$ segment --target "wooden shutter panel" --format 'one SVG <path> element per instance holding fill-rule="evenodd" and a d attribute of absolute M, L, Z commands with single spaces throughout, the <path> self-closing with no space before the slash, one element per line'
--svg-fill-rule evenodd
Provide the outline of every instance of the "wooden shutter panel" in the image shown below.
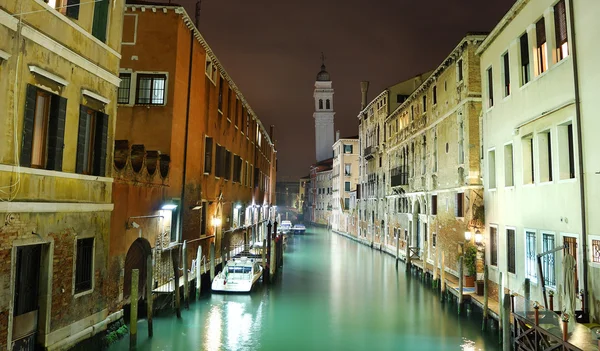
<path fill-rule="evenodd" d="M 96 112 L 96 121 L 94 153 L 93 166 L 93 174 L 97 176 L 105 176 L 106 172 L 106 165 L 108 130 L 108 124 L 109 116 L 100 112 Z"/>
<path fill-rule="evenodd" d="M 529 64 L 529 46 L 528 35 L 526 32 L 520 39 L 521 58 L 521 62 L 522 66 Z"/>
<path fill-rule="evenodd" d="M 209 137 L 206 137 L 205 142 L 205 167 L 204 172 L 210 174 L 212 170 L 212 157 L 213 143 L 213 139 Z"/>
<path fill-rule="evenodd" d="M 62 171 L 64 139 L 67 99 L 54 94 L 52 97 L 49 117 L 48 140 L 47 163 L 47 169 L 51 170 Z"/>
<path fill-rule="evenodd" d="M 87 117 L 87 112 L 88 108 L 84 105 L 80 105 L 80 114 L 78 130 L 77 146 L 76 161 L 76 173 L 82 174 L 84 173 L 83 166 L 84 168 L 83 161 L 85 152 L 85 138 L 86 126 L 85 122 Z"/>
<path fill-rule="evenodd" d="M 31 165 L 33 134 L 33 129 L 35 114 L 35 109 L 37 93 L 37 89 L 35 86 L 27 84 L 24 118 L 23 122 L 22 141 L 20 159 L 20 165 L 26 167 L 30 167 Z"/>
<path fill-rule="evenodd" d="M 555 6 L 554 12 L 555 20 L 555 27 L 557 46 L 559 46 L 566 42 L 567 42 L 567 32 L 566 13 L 566 9 L 564 0 L 560 0 Z"/>
<path fill-rule="evenodd" d="M 94 5 L 94 13 L 92 31 L 92 35 L 104 43 L 106 40 L 107 25 L 109 5 L 109 0 L 97 0 Z"/>
<path fill-rule="evenodd" d="M 80 0 L 68 0 L 67 2 L 66 15 L 71 18 L 76 19 L 78 19 L 79 13 L 79 8 Z"/>
<path fill-rule="evenodd" d="M 536 23 L 536 27 L 537 45 L 538 47 L 542 44 L 546 42 L 545 20 L 544 18 L 543 18 Z"/>

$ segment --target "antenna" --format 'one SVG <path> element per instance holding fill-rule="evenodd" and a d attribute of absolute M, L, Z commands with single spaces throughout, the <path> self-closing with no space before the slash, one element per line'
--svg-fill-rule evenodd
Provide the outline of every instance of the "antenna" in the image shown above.
<path fill-rule="evenodd" d="M 321 52 L 321 57 L 322 63 L 324 66 L 325 58 L 326 58 L 323 52 Z"/>

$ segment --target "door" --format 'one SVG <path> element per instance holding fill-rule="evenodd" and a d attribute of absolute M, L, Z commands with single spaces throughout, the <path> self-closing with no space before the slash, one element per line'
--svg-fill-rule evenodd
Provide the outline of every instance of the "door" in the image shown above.
<path fill-rule="evenodd" d="M 38 326 L 39 300 L 39 288 L 41 253 L 42 245 L 29 245 L 25 246 L 17 247 L 16 261 L 14 302 L 13 317 L 13 328 L 12 332 L 13 350 L 25 351 L 30 350 L 35 350 L 35 343 Z"/>
<path fill-rule="evenodd" d="M 563 244 L 565 248 L 565 253 L 567 253 L 571 255 L 575 258 L 576 265 L 575 270 L 575 275 L 574 279 L 576 291 L 579 291 L 578 276 L 577 272 L 578 270 L 578 266 L 577 243 L 577 238 L 575 237 L 570 237 L 567 236 L 563 237 Z"/>

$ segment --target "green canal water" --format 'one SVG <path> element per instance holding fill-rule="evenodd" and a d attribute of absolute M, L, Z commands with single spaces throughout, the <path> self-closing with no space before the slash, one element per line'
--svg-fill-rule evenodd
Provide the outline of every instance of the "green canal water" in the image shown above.
<path fill-rule="evenodd" d="M 269 287 L 259 282 L 258 288 L 249 295 L 209 295 L 191 304 L 189 310 L 182 310 L 182 319 L 177 319 L 174 314 L 164 313 L 154 318 L 154 337 L 148 340 L 145 320 L 138 325 L 138 350 L 366 350 L 370 351 L 381 350 L 499 350 L 497 335 L 486 335 L 481 332 L 480 317 L 457 316 L 456 304 L 440 303 L 439 296 L 417 278 L 405 275 L 403 262 L 396 271 L 394 258 L 326 230 L 309 228 L 307 234 L 291 237 L 284 255 L 284 266 L 277 283 Z M 126 337 L 112 346 L 110 350 L 128 350 L 130 338 Z"/>

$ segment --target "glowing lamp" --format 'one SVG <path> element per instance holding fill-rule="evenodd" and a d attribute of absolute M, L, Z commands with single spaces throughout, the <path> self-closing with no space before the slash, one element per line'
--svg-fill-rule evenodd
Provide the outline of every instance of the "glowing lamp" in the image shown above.
<path fill-rule="evenodd" d="M 472 235 L 472 233 L 468 231 L 464 233 L 465 237 L 466 242 L 467 241 L 471 241 Z"/>
<path fill-rule="evenodd" d="M 162 205 L 161 209 L 164 210 L 175 210 L 177 207 L 177 205 L 173 203 L 166 203 Z"/>
<path fill-rule="evenodd" d="M 478 245 L 482 243 L 483 239 L 483 236 L 478 230 L 475 235 L 475 243 L 478 244 Z"/>
<path fill-rule="evenodd" d="M 212 225 L 216 227 L 221 225 L 222 221 L 221 222 L 221 218 L 215 217 L 213 217 L 212 221 Z"/>

